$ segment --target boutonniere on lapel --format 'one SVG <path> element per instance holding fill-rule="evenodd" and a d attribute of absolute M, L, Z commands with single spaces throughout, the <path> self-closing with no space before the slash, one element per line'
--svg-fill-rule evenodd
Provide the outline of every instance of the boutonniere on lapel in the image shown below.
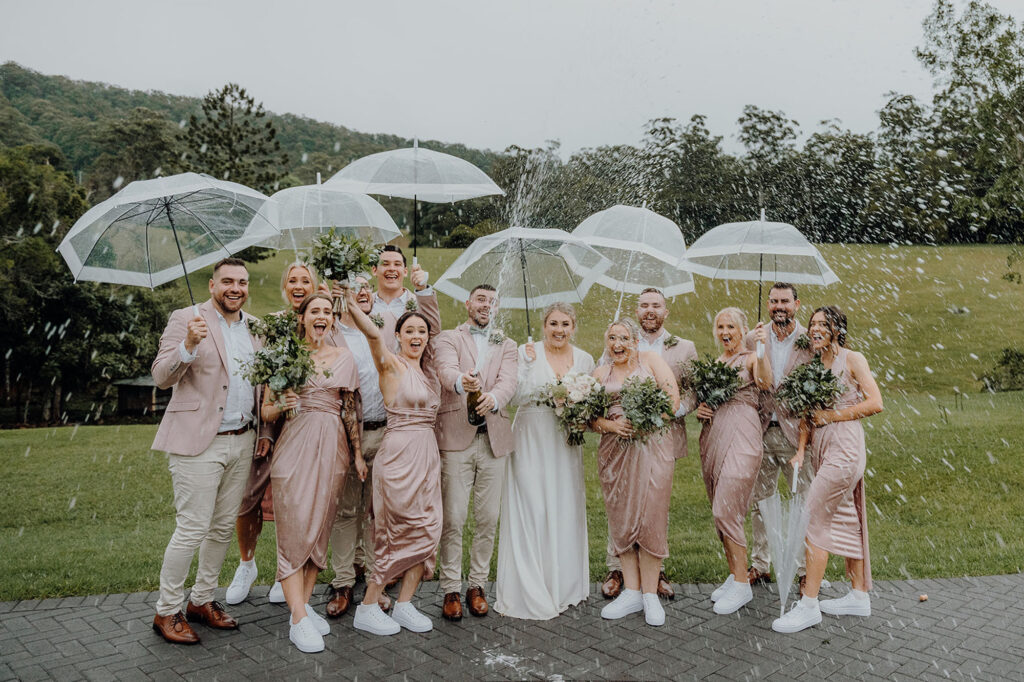
<path fill-rule="evenodd" d="M 405 308 L 406 312 L 414 312 L 419 310 L 419 305 L 414 294 L 406 303 Z"/>
<path fill-rule="evenodd" d="M 502 330 L 498 329 L 491 332 L 488 337 L 488 342 L 492 345 L 500 345 L 505 341 L 506 337 Z"/>
<path fill-rule="evenodd" d="M 370 319 L 377 328 L 383 328 L 385 322 L 381 314 L 375 313 L 370 316 Z"/>
<path fill-rule="evenodd" d="M 663 342 L 663 348 L 671 348 L 675 346 L 680 342 L 680 338 L 674 335 L 670 335 L 668 339 Z"/>
<path fill-rule="evenodd" d="M 805 333 L 798 335 L 794 343 L 795 347 L 800 350 L 809 350 L 811 346 L 809 336 Z"/>

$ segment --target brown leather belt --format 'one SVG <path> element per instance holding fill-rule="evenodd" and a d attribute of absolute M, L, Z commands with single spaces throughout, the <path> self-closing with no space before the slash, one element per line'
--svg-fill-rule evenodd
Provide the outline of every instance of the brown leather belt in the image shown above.
<path fill-rule="evenodd" d="M 363 431 L 372 431 L 381 429 L 386 427 L 387 423 L 386 421 L 373 421 L 369 422 L 363 422 Z"/>
<path fill-rule="evenodd" d="M 240 435 L 245 433 L 253 428 L 252 423 L 248 423 L 245 425 L 237 429 L 226 431 L 218 432 L 217 436 L 218 435 Z"/>

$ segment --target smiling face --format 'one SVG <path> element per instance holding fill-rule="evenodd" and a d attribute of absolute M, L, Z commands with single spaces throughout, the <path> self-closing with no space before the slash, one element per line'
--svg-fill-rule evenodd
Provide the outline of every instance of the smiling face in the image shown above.
<path fill-rule="evenodd" d="M 304 301 L 311 296 L 315 288 L 313 278 L 308 269 L 302 265 L 292 265 L 288 272 L 283 287 L 283 291 L 288 302 L 291 305 L 293 310 L 297 311 Z"/>
<path fill-rule="evenodd" d="M 571 337 L 575 330 L 575 324 L 569 314 L 556 310 L 550 313 L 545 320 L 543 329 L 545 345 L 553 349 L 561 349 L 570 343 Z"/>
<path fill-rule="evenodd" d="M 607 354 L 613 363 L 617 365 L 627 363 L 630 359 L 636 347 L 638 339 L 633 338 L 629 328 L 621 324 L 615 324 L 609 328 L 606 334 L 606 348 Z"/>
<path fill-rule="evenodd" d="M 811 344 L 811 349 L 816 353 L 820 352 L 831 344 L 833 339 L 833 333 L 829 325 L 824 312 L 819 311 L 814 313 L 810 321 L 808 329 L 808 334 Z"/>
<path fill-rule="evenodd" d="M 770 317 L 774 325 L 780 328 L 787 328 L 795 318 L 800 306 L 800 300 L 795 298 L 792 289 L 788 288 L 774 288 L 769 292 L 768 309 Z"/>
<path fill-rule="evenodd" d="M 376 277 L 378 289 L 381 293 L 393 296 L 399 294 L 403 288 L 407 271 L 402 254 L 392 251 L 382 251 L 380 255 L 378 265 L 372 268 L 372 274 Z"/>
<path fill-rule="evenodd" d="M 637 319 L 645 333 L 654 334 L 661 330 L 668 313 L 665 298 L 658 292 L 647 292 L 640 295 L 637 310 Z"/>
<path fill-rule="evenodd" d="M 733 314 L 726 312 L 722 312 L 716 317 L 715 324 L 715 336 L 717 341 L 721 344 L 724 351 L 728 353 L 734 353 L 739 350 L 745 331 Z"/>
<path fill-rule="evenodd" d="M 333 327 L 333 305 L 332 301 L 321 296 L 310 298 L 302 315 L 301 320 L 304 331 L 304 337 L 314 345 L 319 346 Z"/>
<path fill-rule="evenodd" d="M 429 329 L 425 320 L 417 315 L 411 315 L 405 320 L 400 329 L 395 332 L 398 339 L 400 353 L 411 359 L 419 360 L 426 348 L 429 338 Z"/>
<path fill-rule="evenodd" d="M 224 317 L 234 317 L 241 309 L 247 299 L 248 293 L 248 272 L 244 266 L 234 265 L 222 265 L 214 274 L 213 278 L 209 282 L 209 291 L 214 304 Z"/>
<path fill-rule="evenodd" d="M 356 300 L 361 311 L 368 315 L 371 313 L 373 305 L 373 291 L 369 281 L 364 276 L 356 276 L 354 279 L 359 288 L 356 294 Z"/>
<path fill-rule="evenodd" d="M 480 328 L 486 327 L 490 323 L 492 310 L 496 308 L 497 297 L 496 292 L 484 289 L 478 288 L 470 294 L 470 299 L 466 301 L 466 307 L 470 324 Z"/>

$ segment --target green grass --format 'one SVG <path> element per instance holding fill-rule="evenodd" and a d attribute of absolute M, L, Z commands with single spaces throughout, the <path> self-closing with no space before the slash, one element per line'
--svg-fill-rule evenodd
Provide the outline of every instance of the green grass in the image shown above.
<path fill-rule="evenodd" d="M 844 283 L 827 288 L 801 287 L 804 322 L 813 306 L 836 302 L 850 314 L 851 347 L 865 352 L 881 384 L 887 411 L 866 421 L 869 452 L 867 482 L 870 538 L 875 578 L 933 577 L 996 574 L 1021 571 L 1024 541 L 1018 529 L 1024 526 L 1024 469 L 1016 463 L 1024 437 L 1024 393 L 982 394 L 975 375 L 991 367 L 1003 346 L 1020 346 L 1024 289 L 1004 281 L 1006 247 L 907 247 L 830 245 L 821 250 Z M 156 589 L 163 549 L 173 529 L 171 486 L 164 455 L 149 451 L 155 425 L 2 430 L 0 445 L 0 600 Z M 697 425 L 690 421 L 690 456 L 677 463 L 670 518 L 668 571 L 676 581 L 713 583 L 724 575 L 724 561 L 713 528 L 696 455 Z M 712 352 L 710 319 L 720 307 L 737 303 L 756 319 L 756 284 L 725 283 L 698 278 L 696 295 L 679 297 L 670 304 L 669 329 L 694 340 L 701 351 Z M 586 450 L 591 575 L 596 580 L 604 573 L 605 517 L 594 461 L 594 441 L 589 441 Z M 600 353 L 601 336 L 618 297 L 596 286 L 581 309 L 577 343 L 592 353 Z M 277 289 L 287 252 L 252 267 L 251 313 L 262 314 L 283 307 Z M 257 552 L 261 583 L 269 582 L 274 570 L 273 525 L 268 525 Z M 458 252 L 423 248 L 419 259 L 436 279 Z M 441 295 L 441 312 L 447 328 L 463 320 L 464 307 Z M 512 311 L 504 327 L 521 341 L 525 327 L 522 312 Z M 231 548 L 220 581 L 229 582 L 238 550 Z M 954 386 L 964 392 L 964 409 L 954 409 Z M 196 290 L 206 292 L 207 275 L 192 277 Z M 841 564 L 833 559 L 829 575 L 841 577 Z M 952 306 L 968 307 L 969 314 L 949 313 Z"/>

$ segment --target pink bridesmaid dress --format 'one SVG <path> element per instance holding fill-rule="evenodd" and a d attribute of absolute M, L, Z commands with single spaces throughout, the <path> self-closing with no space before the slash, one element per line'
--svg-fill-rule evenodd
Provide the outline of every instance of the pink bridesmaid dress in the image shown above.
<path fill-rule="evenodd" d="M 440 404 L 440 387 L 436 380 L 409 368 L 402 377 L 394 404 L 385 407 L 388 417 L 384 436 L 374 460 L 372 506 L 374 517 L 375 568 L 372 579 L 383 586 L 419 563 L 424 565 L 424 580 L 433 576 L 436 553 L 442 530 L 442 513 L 440 456 L 434 431 L 437 411 Z"/>
<path fill-rule="evenodd" d="M 717 408 L 711 421 L 704 422 L 699 440 L 702 473 L 719 537 L 727 537 L 736 544 L 746 547 L 744 520 L 752 501 L 754 484 L 760 467 L 763 452 L 761 424 L 758 411 L 759 395 L 750 373 L 746 367 L 746 360 L 753 352 L 744 350 L 727 359 L 723 355 L 717 359 L 739 370 L 741 386 L 731 399 Z"/>
<path fill-rule="evenodd" d="M 864 560 L 865 590 L 871 590 L 871 578 L 863 475 L 866 464 L 866 451 L 863 427 L 859 419 L 832 423 L 813 429 L 810 457 L 816 473 L 808 492 L 806 507 L 809 516 L 807 537 L 811 543 L 833 554 L 847 558 Z M 841 347 L 833 362 L 831 370 L 847 389 L 837 402 L 837 410 L 860 403 L 862 398 L 847 364 L 850 351 Z"/>

